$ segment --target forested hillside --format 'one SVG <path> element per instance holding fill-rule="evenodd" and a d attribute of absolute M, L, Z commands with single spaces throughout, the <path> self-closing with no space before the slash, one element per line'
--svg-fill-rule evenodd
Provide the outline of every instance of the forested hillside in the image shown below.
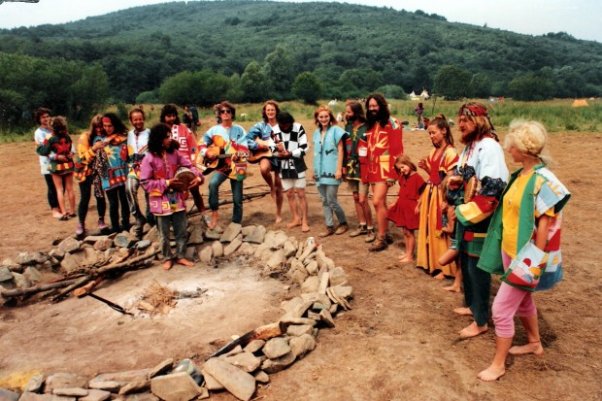
<path fill-rule="evenodd" d="M 271 97 L 280 99 L 305 98 L 310 93 L 325 97 L 364 96 L 367 92 L 379 89 L 392 96 L 427 89 L 449 97 L 504 95 L 528 100 L 556 97 L 600 96 L 602 92 L 602 43 L 577 40 L 562 32 L 535 37 L 482 27 L 448 22 L 442 16 L 339 3 L 285 3 L 258 1 L 228 1 L 204 2 L 188 1 L 133 8 L 67 24 L 0 30 L 0 101 L 4 102 L 12 96 L 32 97 L 22 87 L 19 64 L 46 63 L 49 70 L 70 61 L 84 69 L 99 65 L 102 70 L 93 72 L 104 86 L 102 72 L 106 73 L 109 101 L 189 101 L 206 104 L 226 96 L 235 101 L 256 101 Z M 82 110 L 77 99 L 72 99 L 67 111 Z M 6 68 L 17 70 L 11 72 L 12 82 L 6 75 Z M 40 95 L 38 102 L 49 102 Z"/>

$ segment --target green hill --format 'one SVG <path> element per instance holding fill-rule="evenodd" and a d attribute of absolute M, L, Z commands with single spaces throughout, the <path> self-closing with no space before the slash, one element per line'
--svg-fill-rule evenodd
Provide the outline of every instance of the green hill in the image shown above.
<path fill-rule="evenodd" d="M 264 86 L 244 86 L 228 94 L 240 101 L 266 97 L 287 98 L 295 97 L 290 87 L 300 72 L 310 71 L 317 77 L 325 97 L 361 96 L 384 85 L 401 87 L 406 93 L 425 88 L 437 91 L 437 76 L 442 66 L 451 65 L 464 72 L 465 92 L 458 95 L 474 96 L 532 94 L 533 88 L 542 92 L 537 98 L 589 96 L 602 95 L 602 43 L 578 40 L 562 32 L 535 37 L 489 28 L 449 22 L 439 15 L 339 3 L 284 3 L 261 1 L 220 1 L 202 2 L 190 1 L 138 7 L 66 24 L 0 30 L 0 52 L 31 56 L 46 60 L 65 59 L 87 67 L 97 62 L 108 75 L 109 93 L 113 100 L 133 102 L 141 92 L 156 91 L 167 78 L 181 72 L 206 70 L 228 78 L 230 87 L 241 80 L 246 68 L 268 82 Z M 250 93 L 252 88 L 265 89 L 264 93 Z"/>

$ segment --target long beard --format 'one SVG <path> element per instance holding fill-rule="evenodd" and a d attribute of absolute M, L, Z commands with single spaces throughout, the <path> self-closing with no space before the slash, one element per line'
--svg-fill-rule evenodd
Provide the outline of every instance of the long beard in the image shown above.
<path fill-rule="evenodd" d="M 472 143 L 476 138 L 478 133 L 475 129 L 474 131 L 471 132 L 466 134 L 462 133 L 461 142 L 461 143 L 466 144 Z"/>

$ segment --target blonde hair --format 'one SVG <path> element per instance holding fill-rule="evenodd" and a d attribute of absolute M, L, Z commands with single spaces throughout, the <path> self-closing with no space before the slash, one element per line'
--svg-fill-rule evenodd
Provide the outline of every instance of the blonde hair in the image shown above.
<path fill-rule="evenodd" d="M 318 115 L 322 112 L 328 112 L 329 114 L 330 120 L 328 125 L 329 127 L 335 125 L 337 125 L 337 121 L 334 116 L 331 110 L 328 106 L 324 105 L 321 105 L 315 110 L 314 114 L 314 118 L 315 124 L 319 127 L 320 127 L 320 123 L 318 119 Z"/>
<path fill-rule="evenodd" d="M 403 154 L 396 157 L 394 165 L 395 169 L 399 171 L 397 165 L 401 164 L 404 165 L 408 166 L 411 170 L 415 172 L 417 171 L 417 167 L 416 166 L 412 161 L 408 155 Z"/>
<path fill-rule="evenodd" d="M 539 158 L 545 162 L 550 158 L 546 154 L 542 154 L 546 145 L 548 136 L 546 128 L 539 122 L 530 120 L 513 120 L 510 124 L 508 133 L 505 138 L 504 143 L 504 147 L 507 149 L 514 145 L 520 152 Z"/>

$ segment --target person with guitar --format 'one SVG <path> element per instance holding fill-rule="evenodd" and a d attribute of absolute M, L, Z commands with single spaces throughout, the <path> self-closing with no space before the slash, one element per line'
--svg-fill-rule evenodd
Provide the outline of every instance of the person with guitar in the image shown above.
<path fill-rule="evenodd" d="M 195 164 L 198 153 L 198 147 L 196 139 L 193 133 L 185 125 L 180 123 L 177 108 L 174 104 L 167 104 L 161 109 L 160 122 L 165 124 L 171 129 L 171 137 L 180 144 L 179 153 L 190 160 L 193 165 Z M 194 186 L 188 189 L 193 197 L 194 203 L 198 211 L 201 213 L 205 210 L 203 200 L 198 186 Z"/>
<path fill-rule="evenodd" d="M 280 223 L 282 220 L 281 214 L 283 202 L 283 189 L 281 179 L 279 175 L 279 163 L 277 159 L 272 157 L 275 146 L 273 133 L 278 124 L 276 118 L 280 110 L 278 104 L 272 100 L 265 101 L 262 111 L 263 121 L 257 123 L 248 131 L 249 145 L 252 156 L 248 159 L 252 163 L 259 163 L 261 175 L 270 188 L 271 195 L 276 204 L 276 223 Z M 272 172 L 275 174 L 272 180 Z"/>
<path fill-rule="evenodd" d="M 216 116 L 218 124 L 210 128 L 203 136 L 200 147 L 200 153 L 204 160 L 204 165 L 210 165 L 211 169 L 215 169 L 217 173 L 213 175 L 209 183 L 209 207 L 211 211 L 211 217 L 208 227 L 213 230 L 217 227 L 219 219 L 218 209 L 219 205 L 219 186 L 229 178 L 233 200 L 233 209 L 232 222 L 241 224 L 243 215 L 243 184 L 245 164 L 248 153 L 248 140 L 246 132 L 242 126 L 234 124 L 236 109 L 229 101 L 223 101 L 214 106 Z"/>

